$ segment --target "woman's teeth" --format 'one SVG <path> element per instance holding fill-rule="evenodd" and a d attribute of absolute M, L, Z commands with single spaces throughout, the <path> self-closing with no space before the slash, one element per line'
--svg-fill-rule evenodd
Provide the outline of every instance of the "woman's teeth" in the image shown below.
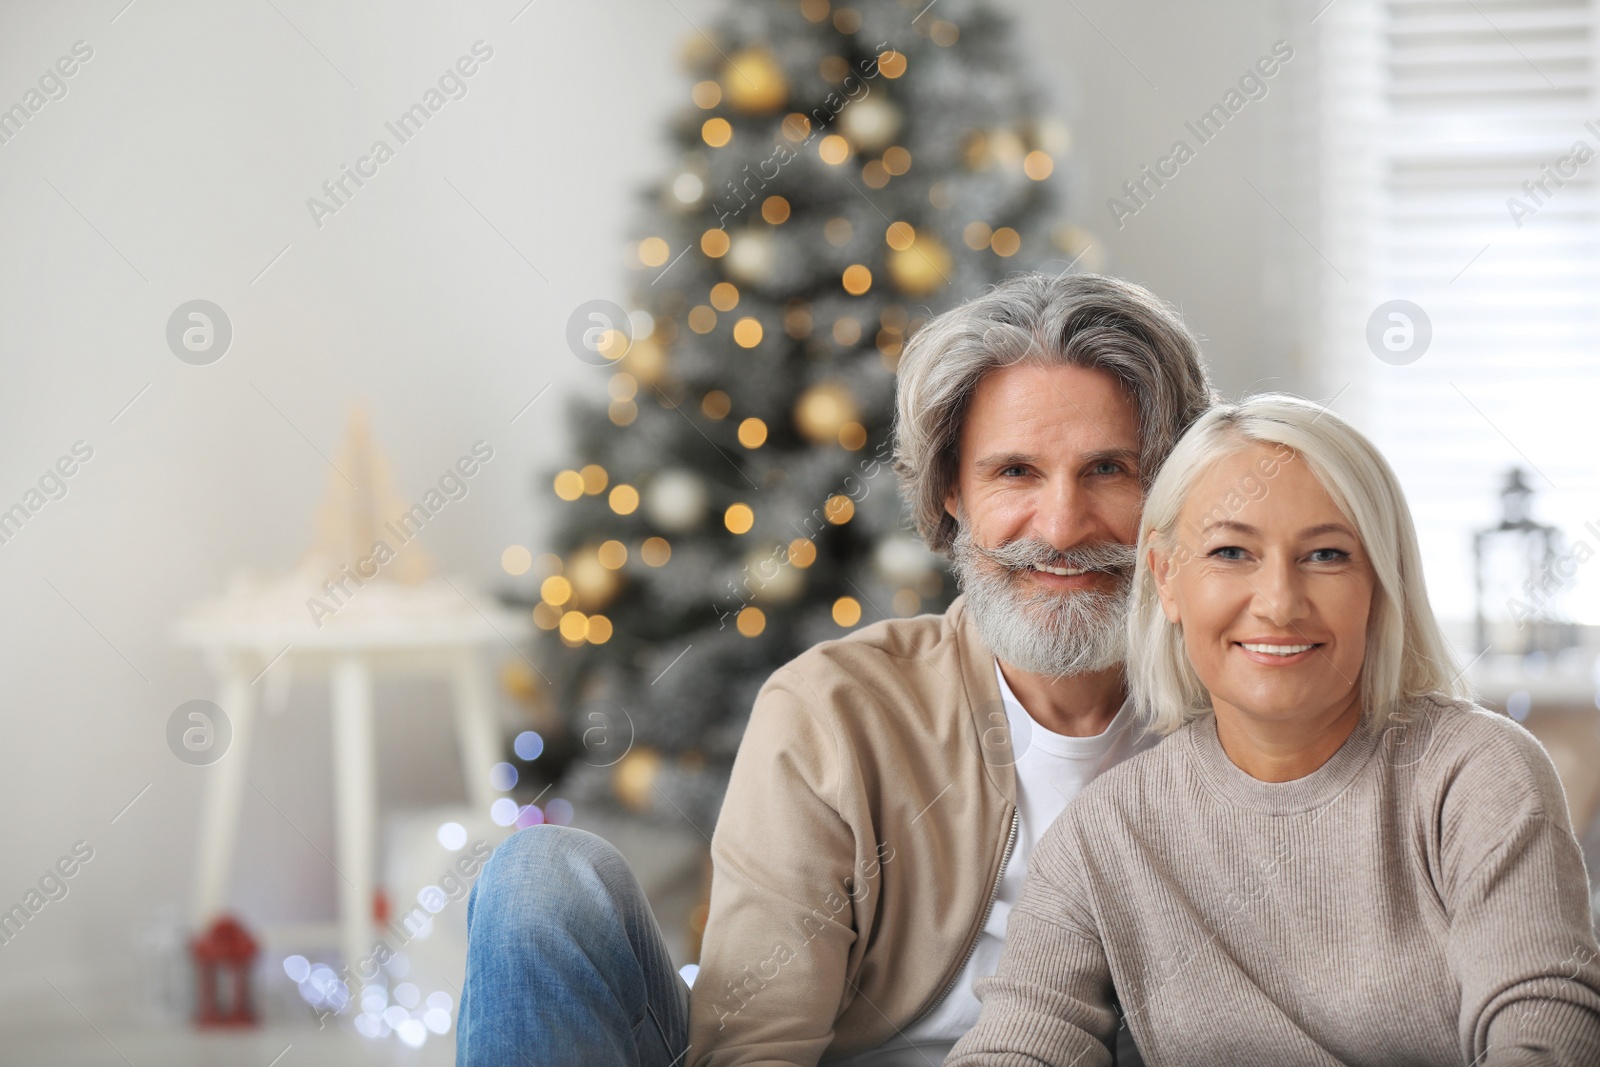
<path fill-rule="evenodd" d="M 1253 652 L 1284 656 L 1294 655 L 1309 650 L 1315 646 L 1311 644 L 1283 645 L 1269 644 L 1241 643 L 1242 647 Z"/>

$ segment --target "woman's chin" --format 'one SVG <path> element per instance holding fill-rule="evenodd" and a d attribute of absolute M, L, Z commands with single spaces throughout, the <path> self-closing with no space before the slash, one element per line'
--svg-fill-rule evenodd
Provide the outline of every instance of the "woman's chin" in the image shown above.
<path fill-rule="evenodd" d="M 1314 720 L 1333 708 L 1329 703 L 1330 686 L 1286 685 L 1280 684 L 1233 690 L 1211 690 L 1213 702 L 1219 713 L 1262 723 L 1285 723 Z"/>

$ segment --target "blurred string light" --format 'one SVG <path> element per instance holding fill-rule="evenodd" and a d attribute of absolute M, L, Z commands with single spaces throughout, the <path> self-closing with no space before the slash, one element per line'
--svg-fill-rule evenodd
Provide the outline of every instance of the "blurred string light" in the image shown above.
<path fill-rule="evenodd" d="M 420 1048 L 430 1035 L 442 1036 L 449 1033 L 453 1024 L 454 1001 L 448 992 L 437 990 L 424 995 L 420 986 L 408 981 L 400 981 L 390 989 L 383 979 L 366 984 L 361 990 L 357 1013 L 352 1020 L 353 1028 L 365 1038 L 378 1041 L 393 1036 L 409 1047 Z M 316 1010 L 340 1013 L 350 1004 L 349 990 L 328 964 L 312 964 L 305 956 L 293 955 L 283 959 L 284 972 L 297 986 L 303 999 Z M 409 970 L 409 961 L 404 954 L 395 954 L 386 966 L 387 978 L 403 979 Z"/>
<path fill-rule="evenodd" d="M 520 774 L 515 766 L 506 762 L 501 762 L 494 765 L 489 772 L 489 776 L 491 787 L 498 791 L 503 792 L 510 791 L 517 783 Z"/>
<path fill-rule="evenodd" d="M 513 744 L 513 749 L 518 758 L 527 761 L 532 761 L 536 759 L 542 754 L 544 747 L 544 741 L 541 735 L 534 731 L 524 731 L 517 736 Z"/>
<path fill-rule="evenodd" d="M 422 999 L 422 990 L 409 982 L 401 982 L 394 988 L 394 1003 L 389 1002 L 389 991 L 377 984 L 369 985 L 362 994 L 362 1012 L 355 1017 L 355 1029 L 363 1037 L 379 1040 L 393 1035 L 412 1048 L 421 1048 L 431 1033 L 441 1037 L 450 1031 L 451 1019 L 450 1014 L 455 1005 L 449 994 L 437 989 Z"/>
<path fill-rule="evenodd" d="M 519 806 L 513 798 L 503 797 L 494 801 L 491 805 L 489 814 L 495 824 L 502 827 L 511 825 L 517 818 L 519 811 Z"/>
<path fill-rule="evenodd" d="M 450 994 L 440 989 L 426 994 L 414 982 L 402 981 L 410 971 L 410 961 L 404 953 L 396 953 L 384 964 L 385 975 L 362 986 L 352 1025 L 365 1039 L 382 1040 L 392 1036 L 411 1048 L 421 1048 L 430 1035 L 445 1036 L 452 1030 L 454 1002 Z M 282 962 L 284 973 L 297 987 L 302 999 L 317 1012 L 343 1013 L 351 1004 L 350 990 L 329 964 L 313 963 L 302 955 L 289 955 Z M 440 911 L 447 899 L 439 887 L 429 886 L 418 893 L 418 901 L 431 912 Z M 441 840 L 450 826 L 460 829 L 459 824 L 448 823 L 441 827 Z M 417 938 L 426 936 L 427 928 L 416 933 Z M 396 980 L 391 990 L 387 981 Z"/>
<path fill-rule="evenodd" d="M 1524 690 L 1518 690 L 1510 693 L 1506 700 L 1507 712 L 1512 719 L 1518 722 L 1522 722 L 1526 720 L 1531 710 L 1532 702 L 1530 691 Z"/>
<path fill-rule="evenodd" d="M 313 964 L 304 956 L 292 955 L 285 958 L 282 965 L 286 975 L 295 984 L 302 999 L 315 1011 L 322 1013 L 340 1013 L 350 1004 L 350 991 L 330 966 L 321 963 Z"/>

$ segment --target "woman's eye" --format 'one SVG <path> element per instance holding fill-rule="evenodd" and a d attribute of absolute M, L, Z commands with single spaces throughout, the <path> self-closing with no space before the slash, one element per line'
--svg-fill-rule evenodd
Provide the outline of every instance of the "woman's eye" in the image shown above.
<path fill-rule="evenodd" d="M 1349 553 L 1342 550 L 1330 548 L 1324 548 L 1313 551 L 1310 556 L 1312 562 L 1319 563 L 1338 562 L 1348 558 Z"/>
<path fill-rule="evenodd" d="M 1242 560 L 1244 557 L 1244 550 L 1237 546 L 1223 546 L 1215 549 L 1208 553 L 1208 556 L 1219 558 L 1226 560 Z"/>

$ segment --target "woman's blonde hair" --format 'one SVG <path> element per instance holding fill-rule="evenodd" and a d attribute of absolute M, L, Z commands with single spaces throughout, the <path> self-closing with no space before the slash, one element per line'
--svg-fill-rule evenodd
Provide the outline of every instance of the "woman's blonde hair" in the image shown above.
<path fill-rule="evenodd" d="M 1187 657 L 1180 625 L 1167 621 L 1147 557 L 1152 546 L 1165 553 L 1180 553 L 1175 531 L 1184 501 L 1199 477 L 1221 459 L 1256 443 L 1279 446 L 1281 462 L 1303 461 L 1354 527 L 1376 576 L 1376 593 L 1368 624 L 1365 656 L 1358 681 L 1364 716 L 1375 727 L 1403 718 L 1408 707 L 1423 695 L 1439 693 L 1468 700 L 1470 692 L 1429 606 L 1414 524 L 1395 473 L 1375 447 L 1347 422 L 1323 406 L 1286 394 L 1260 394 L 1238 403 L 1213 406 L 1183 434 L 1153 482 L 1144 506 L 1129 617 L 1128 678 L 1136 708 L 1152 730 L 1163 735 L 1212 710 L 1211 700 Z M 1231 513 L 1270 491 L 1270 479 L 1277 467 L 1267 464 L 1260 479 L 1253 474 L 1216 506 Z"/>

